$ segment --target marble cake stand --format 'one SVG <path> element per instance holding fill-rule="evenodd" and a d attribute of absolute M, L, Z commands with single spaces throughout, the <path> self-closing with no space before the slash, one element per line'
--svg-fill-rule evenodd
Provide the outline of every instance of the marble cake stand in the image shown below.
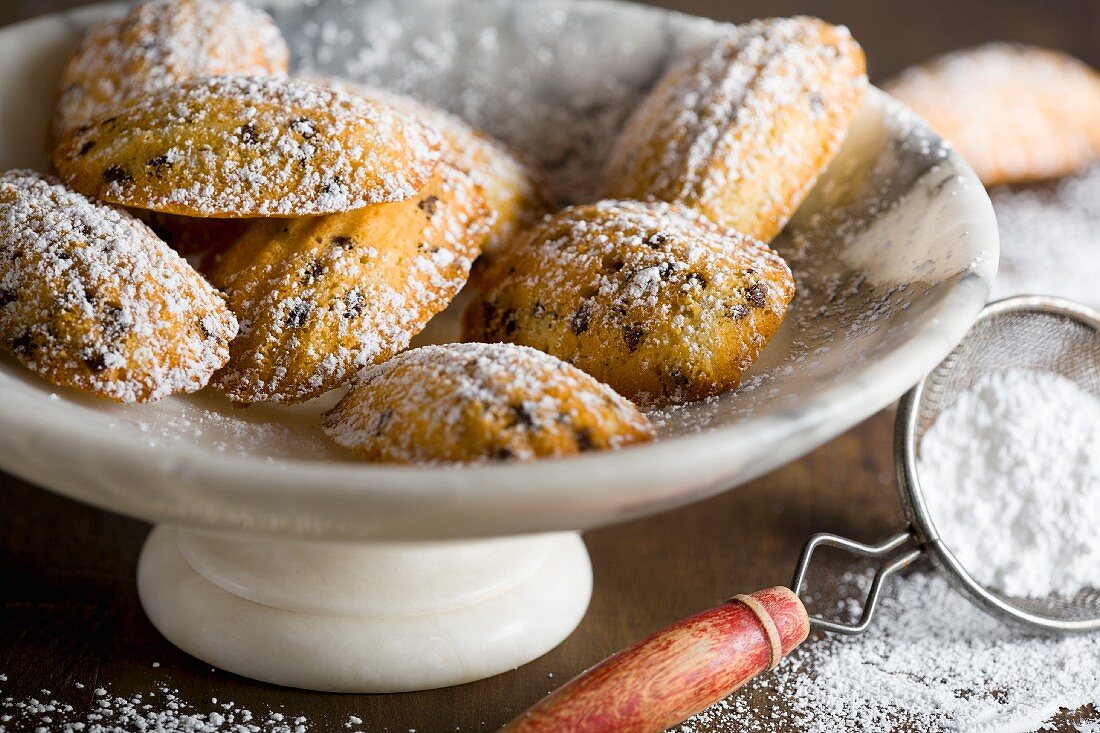
<path fill-rule="evenodd" d="M 248 677 L 310 689 L 377 692 L 424 689 L 487 677 L 525 663 L 559 643 L 580 621 L 591 593 L 592 573 L 578 530 L 657 512 L 727 490 L 803 454 L 897 398 L 946 355 L 962 336 L 986 300 L 998 256 L 992 206 L 973 173 L 922 124 L 882 93 L 871 89 L 847 144 L 775 246 L 791 261 L 801 288 L 789 318 L 740 391 L 659 415 L 661 440 L 628 450 L 524 465 L 454 469 L 363 465 L 326 440 L 316 420 L 331 399 L 301 406 L 235 409 L 216 394 L 205 393 L 144 406 L 118 406 L 50 387 L 7 357 L 0 358 L 0 467 L 65 495 L 156 523 L 139 561 L 139 590 L 150 619 L 169 640 L 202 660 Z M 610 120 L 611 130 L 673 57 L 721 30 L 712 22 L 626 4 L 548 0 L 464 4 L 456 0 L 345 3 L 323 0 L 306 6 L 282 2 L 276 16 L 311 73 L 346 74 L 448 105 L 545 162 L 560 185 L 564 166 L 605 149 L 598 141 L 569 158 L 541 143 L 562 138 L 544 127 L 577 124 L 576 140 L 591 140 L 590 119 Z M 0 167 L 46 167 L 41 148 L 59 67 L 90 21 L 118 10 L 117 6 L 98 6 L 0 29 Z M 453 339 L 453 312 L 434 321 L 424 339 Z M 458 74 L 432 65 L 447 52 Z M 316 48 L 331 34 L 338 48 Z M 585 158 L 581 166 L 594 171 L 601 161 Z"/>

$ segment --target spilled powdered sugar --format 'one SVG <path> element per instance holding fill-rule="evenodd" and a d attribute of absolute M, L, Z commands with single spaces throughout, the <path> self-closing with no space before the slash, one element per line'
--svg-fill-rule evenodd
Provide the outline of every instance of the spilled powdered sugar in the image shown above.
<path fill-rule="evenodd" d="M 1041 187 L 1017 189 L 999 187 L 991 192 L 1001 235 L 1001 260 L 993 291 L 994 298 L 1023 293 L 1057 295 L 1100 308 L 1100 214 L 1100 166 L 1095 166 L 1075 176 Z"/>
<path fill-rule="evenodd" d="M 936 573 L 918 572 L 890 582 L 869 631 L 858 637 L 813 635 L 772 673 L 758 678 L 741 691 L 676 728 L 676 732 L 767 733 L 792 730 L 808 733 L 920 731 L 924 733 L 1022 733 L 1039 729 L 1062 709 L 1075 710 L 1096 701 L 1100 683 L 1100 637 L 1094 634 L 1051 639 L 1015 631 L 977 609 Z M 856 595 L 866 588 L 867 578 L 844 577 L 838 585 Z M 833 608 L 832 615 L 854 612 L 851 601 Z"/>
<path fill-rule="evenodd" d="M 1100 588 L 1100 399 L 1072 381 L 1052 372 L 1015 369 L 983 375 L 938 416 L 921 441 L 918 470 L 932 519 L 946 545 L 978 582 L 1009 595 L 1043 599 L 1053 594 L 1070 598 L 1084 587 Z"/>

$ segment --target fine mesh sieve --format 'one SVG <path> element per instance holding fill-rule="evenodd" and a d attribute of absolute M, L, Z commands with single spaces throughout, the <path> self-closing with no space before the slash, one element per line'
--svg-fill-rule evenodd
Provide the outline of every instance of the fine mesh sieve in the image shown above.
<path fill-rule="evenodd" d="M 863 632 L 870 620 L 884 579 L 927 552 L 949 581 L 982 609 L 1005 622 L 1036 631 L 1070 633 L 1100 630 L 1100 588 L 1083 588 L 1072 597 L 1027 598 L 1009 596 L 980 584 L 941 540 L 928 509 L 917 469 L 923 436 L 944 409 L 950 406 L 983 375 L 1012 368 L 1053 371 L 1100 398 L 1100 313 L 1071 302 L 1044 296 L 1023 296 L 992 303 L 984 309 L 964 339 L 947 358 L 900 401 L 895 433 L 895 456 L 899 490 L 911 525 L 908 530 L 878 545 L 866 545 L 828 534 L 814 536 L 805 548 L 792 586 L 796 593 L 801 589 L 813 550 L 822 545 L 838 547 L 863 556 L 883 559 L 858 623 L 844 623 L 811 616 L 813 625 L 832 632 L 852 634 Z"/>
<path fill-rule="evenodd" d="M 937 417 L 984 374 L 1010 369 L 1049 370 L 1073 381 L 1100 397 L 1100 314 L 1077 304 L 1048 297 L 1030 296 L 1002 300 L 986 307 L 962 342 L 940 365 L 901 400 L 894 434 L 898 485 L 910 524 L 906 530 L 879 544 L 867 545 L 831 534 L 816 534 L 805 546 L 790 590 L 780 587 L 732 597 L 726 603 L 674 623 L 600 663 L 545 698 L 503 729 L 509 733 L 531 733 L 564 729 L 656 731 L 665 729 L 724 697 L 753 677 L 774 668 L 780 659 L 805 640 L 811 627 L 842 634 L 860 634 L 870 624 L 885 580 L 927 552 L 953 585 L 981 608 L 1002 621 L 1034 631 L 1070 633 L 1100 630 L 1100 589 L 1085 588 L 1071 598 L 1052 597 L 1043 599 L 1009 597 L 979 584 L 940 539 L 928 511 L 917 471 L 920 442 Z M 799 596 L 815 549 L 822 546 L 837 547 L 879 562 L 858 622 L 844 622 L 808 615 Z"/>

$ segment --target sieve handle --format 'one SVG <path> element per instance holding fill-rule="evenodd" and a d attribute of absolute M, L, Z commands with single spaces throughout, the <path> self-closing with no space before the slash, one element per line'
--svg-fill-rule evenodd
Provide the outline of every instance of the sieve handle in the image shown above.
<path fill-rule="evenodd" d="M 504 727 L 505 733 L 654 733 L 676 724 L 726 696 L 757 675 L 772 668 L 806 638 L 810 627 L 807 613 L 800 599 L 788 588 L 778 587 L 735 597 L 721 605 L 672 624 L 588 669 Z"/>

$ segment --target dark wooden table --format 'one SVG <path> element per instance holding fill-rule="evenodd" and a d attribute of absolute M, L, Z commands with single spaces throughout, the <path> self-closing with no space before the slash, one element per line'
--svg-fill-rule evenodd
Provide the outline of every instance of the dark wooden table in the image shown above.
<path fill-rule="evenodd" d="M 703 503 L 638 522 L 591 532 L 586 537 L 595 568 L 595 591 L 588 614 L 576 632 L 557 649 L 518 670 L 472 684 L 431 692 L 391 695 L 323 695 L 265 685 L 212 669 L 179 651 L 162 639 L 146 620 L 136 598 L 134 565 L 148 525 L 80 505 L 0 473 L 0 673 L 10 677 L 0 685 L 4 695 L 22 699 L 47 691 L 81 711 L 93 705 L 93 687 L 105 685 L 116 695 L 147 693 L 162 684 L 178 689 L 180 698 L 202 710 L 215 709 L 210 699 L 231 700 L 256 712 L 274 709 L 308 717 L 311 730 L 341 730 L 351 714 L 363 719 L 362 729 L 399 731 L 492 730 L 578 671 L 652 630 L 736 593 L 788 582 L 802 542 L 813 532 L 827 530 L 873 540 L 897 528 L 902 520 L 892 476 L 892 414 L 883 412 L 805 457 L 761 479 Z M 711 0 L 681 0 L 662 4 L 686 11 L 734 21 L 763 16 L 809 13 L 849 25 L 868 50 L 873 75 L 880 79 L 938 52 L 995 39 L 1021 40 L 1062 48 L 1100 66 L 1100 3 L 1081 0 L 1041 3 L 1028 0 L 929 0 L 919 3 L 887 3 L 876 0 L 744 0 L 736 3 Z M 0 24 L 77 4 L 73 0 L 8 0 L 0 4 Z"/>

